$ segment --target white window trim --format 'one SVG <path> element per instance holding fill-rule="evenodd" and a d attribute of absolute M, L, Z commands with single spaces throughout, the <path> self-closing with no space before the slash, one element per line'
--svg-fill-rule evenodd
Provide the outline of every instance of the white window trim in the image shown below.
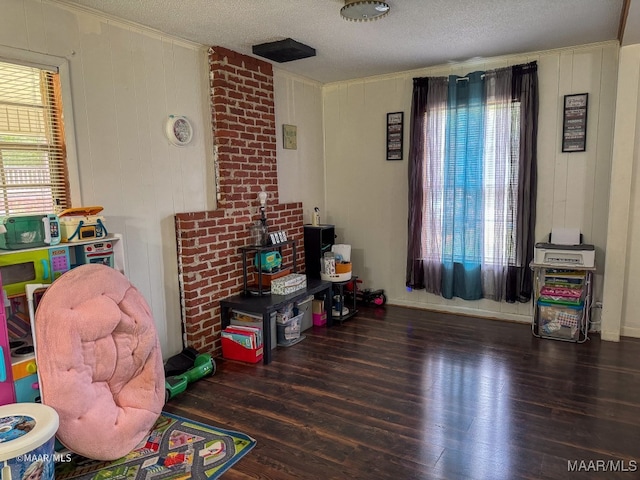
<path fill-rule="evenodd" d="M 67 156 L 66 160 L 68 172 L 71 205 L 83 205 L 81 195 L 75 128 L 71 90 L 69 61 L 65 58 L 54 56 L 0 45 L 0 61 L 22 64 L 42 69 L 57 70 L 60 75 L 60 82 L 62 98 L 66 148 Z"/>

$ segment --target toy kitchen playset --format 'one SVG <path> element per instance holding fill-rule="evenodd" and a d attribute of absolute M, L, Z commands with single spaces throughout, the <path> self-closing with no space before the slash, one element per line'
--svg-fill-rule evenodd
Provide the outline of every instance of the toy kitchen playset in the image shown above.
<path fill-rule="evenodd" d="M 33 402 L 39 399 L 37 372 L 31 328 L 37 302 L 49 285 L 60 276 L 74 267 L 89 263 L 100 263 L 124 272 L 121 261 L 123 257 L 121 235 L 109 235 L 101 215 L 102 207 L 84 207 L 65 210 L 58 215 L 51 214 L 11 216 L 0 219 L 0 287 L 3 295 L 4 307 L 0 312 L 0 405 L 15 402 Z"/>

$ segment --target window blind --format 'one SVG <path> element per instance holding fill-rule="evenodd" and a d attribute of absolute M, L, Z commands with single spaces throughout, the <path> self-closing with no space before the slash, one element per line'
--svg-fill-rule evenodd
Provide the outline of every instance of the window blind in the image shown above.
<path fill-rule="evenodd" d="M 60 212 L 70 206 L 65 143 L 60 83 L 58 73 L 22 65 L 0 62 L 0 216 Z"/>

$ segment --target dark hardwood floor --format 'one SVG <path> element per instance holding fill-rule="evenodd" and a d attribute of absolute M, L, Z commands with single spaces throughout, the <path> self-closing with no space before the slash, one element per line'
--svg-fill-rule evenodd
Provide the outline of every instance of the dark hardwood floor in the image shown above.
<path fill-rule="evenodd" d="M 528 325 L 464 317 L 389 306 L 384 309 L 362 308 L 357 316 L 330 329 L 315 327 L 305 332 L 306 338 L 295 346 L 276 349 L 271 365 L 249 365 L 217 359 L 217 374 L 192 384 L 185 393 L 169 401 L 164 410 L 199 421 L 249 434 L 257 440 L 257 446 L 221 478 L 226 480 L 241 479 L 491 479 L 517 479 L 640 478 L 640 340 L 624 339 L 619 343 L 603 342 L 595 335 L 584 345 L 534 338 Z"/>

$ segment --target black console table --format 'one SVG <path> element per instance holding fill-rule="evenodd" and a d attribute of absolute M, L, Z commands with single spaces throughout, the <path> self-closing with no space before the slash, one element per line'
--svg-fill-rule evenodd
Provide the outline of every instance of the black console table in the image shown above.
<path fill-rule="evenodd" d="M 307 289 L 302 289 L 287 295 L 269 295 L 265 296 L 253 295 L 238 295 L 227 298 L 220 301 L 221 313 L 221 324 L 223 331 L 230 323 L 230 311 L 234 309 L 245 312 L 262 315 L 263 323 L 263 364 L 269 364 L 272 358 L 271 331 L 271 314 L 287 304 L 300 300 L 312 295 L 317 298 L 323 298 L 328 318 L 331 314 L 332 282 L 307 278 Z"/>

